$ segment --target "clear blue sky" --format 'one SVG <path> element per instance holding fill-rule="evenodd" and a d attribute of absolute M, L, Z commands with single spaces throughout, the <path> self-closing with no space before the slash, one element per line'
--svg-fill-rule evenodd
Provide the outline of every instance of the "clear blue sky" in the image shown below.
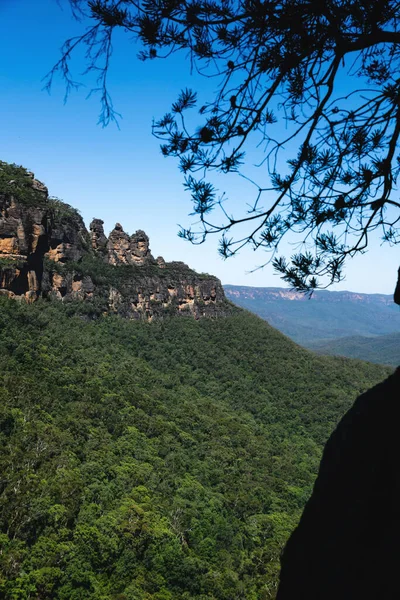
<path fill-rule="evenodd" d="M 196 270 L 214 273 L 225 283 L 258 286 L 284 286 L 270 266 L 249 275 L 251 269 L 265 261 L 265 254 L 247 251 L 225 262 L 217 254 L 217 239 L 211 239 L 208 243 L 194 247 L 177 237 L 178 224 L 187 225 L 192 221 L 190 198 L 183 190 L 182 178 L 173 159 L 166 159 L 161 156 L 158 142 L 151 134 L 152 119 L 160 117 L 167 111 L 182 87 L 192 87 L 205 97 L 213 90 L 214 83 L 190 74 L 189 65 L 184 56 L 166 61 L 157 61 L 143 64 L 136 59 L 137 48 L 122 35 L 114 51 L 110 81 L 110 86 L 115 106 L 123 115 L 120 131 L 113 126 L 103 129 L 96 124 L 99 107 L 97 97 L 86 99 L 89 88 L 73 93 L 65 106 L 63 102 L 64 88 L 61 82 L 56 83 L 51 96 L 42 91 L 42 78 L 56 61 L 63 41 L 82 29 L 72 18 L 65 0 L 0 0 L 0 113 L 1 159 L 21 164 L 34 171 L 37 177 L 46 183 L 51 193 L 79 209 L 87 225 L 93 217 L 103 218 L 108 232 L 118 220 L 129 234 L 140 228 L 149 233 L 153 255 L 163 255 L 166 260 L 183 260 Z M 377 238 L 367 254 L 348 263 L 346 280 L 335 288 L 363 292 L 392 293 L 400 260 L 400 249 L 382 246 Z M 253 197 L 253 189 L 239 179 L 229 180 L 223 178 L 219 186 L 222 191 L 225 187 L 234 205 L 245 202 Z M 77 74 L 83 70 L 83 62 L 75 64 Z M 286 246 L 281 249 L 289 253 L 294 249 Z"/>

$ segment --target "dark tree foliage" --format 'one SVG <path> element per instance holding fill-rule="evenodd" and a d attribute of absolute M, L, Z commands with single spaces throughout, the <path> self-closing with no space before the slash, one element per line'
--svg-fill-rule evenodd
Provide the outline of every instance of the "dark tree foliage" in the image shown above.
<path fill-rule="evenodd" d="M 55 73 L 61 72 L 67 83 L 67 91 L 76 85 L 69 68 L 71 57 L 78 45 L 86 45 L 88 68 L 96 71 L 102 107 L 100 121 L 105 125 L 118 119 L 106 85 L 114 32 L 121 29 L 141 43 L 140 60 L 155 59 L 182 50 L 189 56 L 191 66 L 203 75 L 216 78 L 218 91 L 204 106 L 198 106 L 195 91 L 184 89 L 169 112 L 153 125 L 153 133 L 162 140 L 163 155 L 177 157 L 199 221 L 195 229 L 183 229 L 180 235 L 194 243 L 202 243 L 211 232 L 221 236 L 220 252 L 225 257 L 232 256 L 245 246 L 268 250 L 275 267 L 292 286 L 305 290 L 339 281 L 346 258 L 366 250 L 372 232 L 378 229 L 384 241 L 394 244 L 399 242 L 399 204 L 396 188 L 399 165 L 398 145 L 400 130 L 399 27 L 400 3 L 393 0 L 148 0 L 70 0 L 76 13 L 92 18 L 90 26 L 81 36 L 66 41 L 60 60 L 49 75 L 49 86 Z M 244 205 L 242 214 L 230 215 L 227 202 L 219 197 L 210 177 L 212 172 L 244 174 L 245 149 L 257 147 L 263 150 L 261 162 L 261 183 L 255 183 L 255 198 L 250 208 Z M 301 242 L 298 251 L 290 260 L 277 256 L 278 243 L 290 231 L 299 234 Z M 198 110 L 198 126 L 193 128 L 188 122 L 189 108 Z M 222 210 L 223 222 L 210 216 L 215 208 Z"/>

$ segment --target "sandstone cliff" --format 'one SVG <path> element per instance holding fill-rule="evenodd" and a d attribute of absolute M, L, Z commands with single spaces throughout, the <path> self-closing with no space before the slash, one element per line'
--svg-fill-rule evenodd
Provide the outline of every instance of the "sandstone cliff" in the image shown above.
<path fill-rule="evenodd" d="M 129 236 L 118 222 L 107 239 L 104 232 L 102 219 L 93 219 L 88 232 L 78 211 L 66 204 L 48 196 L 48 189 L 30 173 L 21 167 L 0 162 L 0 294 L 32 302 L 41 298 L 84 303 L 84 309 L 88 314 L 116 313 L 128 318 L 150 319 L 168 314 L 186 314 L 199 318 L 203 316 L 217 316 L 226 312 L 227 304 L 220 281 L 215 277 L 197 273 L 181 262 L 166 263 L 162 257 L 154 259 L 150 251 L 148 236 L 141 229 Z"/>

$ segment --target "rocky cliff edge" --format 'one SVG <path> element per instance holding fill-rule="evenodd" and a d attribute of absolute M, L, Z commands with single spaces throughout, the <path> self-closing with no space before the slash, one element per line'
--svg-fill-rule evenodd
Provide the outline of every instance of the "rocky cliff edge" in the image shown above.
<path fill-rule="evenodd" d="M 211 275 L 198 274 L 181 262 L 166 263 L 161 256 L 154 260 L 149 247 L 149 239 L 144 231 L 140 230 L 129 236 L 118 222 L 108 237 L 104 234 L 102 219 L 93 219 L 88 232 L 78 211 L 59 200 L 49 197 L 47 187 L 35 178 L 34 174 L 21 167 L 0 162 L 0 295 L 30 302 L 43 298 L 65 302 L 80 302 L 88 314 L 115 313 L 125 317 L 150 320 L 170 314 L 191 315 L 196 318 L 223 315 L 227 310 L 227 303 L 220 281 Z"/>

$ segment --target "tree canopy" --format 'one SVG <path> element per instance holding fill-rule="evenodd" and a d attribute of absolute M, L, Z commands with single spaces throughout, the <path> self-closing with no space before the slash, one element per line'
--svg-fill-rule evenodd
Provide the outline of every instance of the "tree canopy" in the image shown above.
<path fill-rule="evenodd" d="M 399 29 L 400 3 L 391 0 L 172 0 L 69 0 L 76 16 L 90 17 L 90 25 L 80 35 L 65 42 L 60 59 L 48 75 L 47 86 L 58 72 L 66 79 L 67 91 L 77 85 L 70 70 L 70 60 L 78 46 L 86 46 L 88 69 L 97 72 L 101 104 L 100 120 L 104 126 L 118 119 L 107 84 L 114 32 L 122 29 L 140 43 L 139 60 L 155 60 L 183 50 L 190 58 L 190 65 L 205 76 L 217 78 L 218 92 L 200 107 L 194 90 L 184 89 L 169 111 L 153 125 L 153 134 L 162 140 L 161 153 L 177 158 L 199 220 L 194 228 L 184 229 L 179 234 L 193 243 L 202 243 L 210 233 L 220 235 L 220 253 L 227 258 L 246 246 L 265 249 L 282 277 L 297 289 L 308 290 L 341 280 L 346 259 L 366 250 L 371 234 L 376 230 L 389 245 L 399 243 L 399 204 L 396 183 L 399 169 L 400 101 L 400 36 Z M 257 146 L 263 150 L 259 182 L 253 181 L 256 190 L 250 207 L 243 203 L 243 213 L 232 215 L 225 197 L 219 197 L 212 180 L 212 172 L 245 174 L 246 151 Z M 298 252 L 289 259 L 278 256 L 278 245 L 288 232 L 295 232 L 301 241 Z M 197 126 L 192 127 L 193 111 L 197 111 Z M 215 217 L 215 210 L 222 211 L 223 221 Z"/>
<path fill-rule="evenodd" d="M 0 599 L 18 600 L 273 600 L 277 589 L 280 553 L 312 490 L 322 450 L 329 433 L 357 395 L 389 374 L 389 368 L 338 358 L 314 356 L 254 316 L 238 309 L 228 318 L 211 319 L 167 318 L 149 323 L 112 317 L 87 318 L 83 302 L 38 302 L 26 305 L 0 296 L 0 341 L 1 347 L 0 402 Z"/>

